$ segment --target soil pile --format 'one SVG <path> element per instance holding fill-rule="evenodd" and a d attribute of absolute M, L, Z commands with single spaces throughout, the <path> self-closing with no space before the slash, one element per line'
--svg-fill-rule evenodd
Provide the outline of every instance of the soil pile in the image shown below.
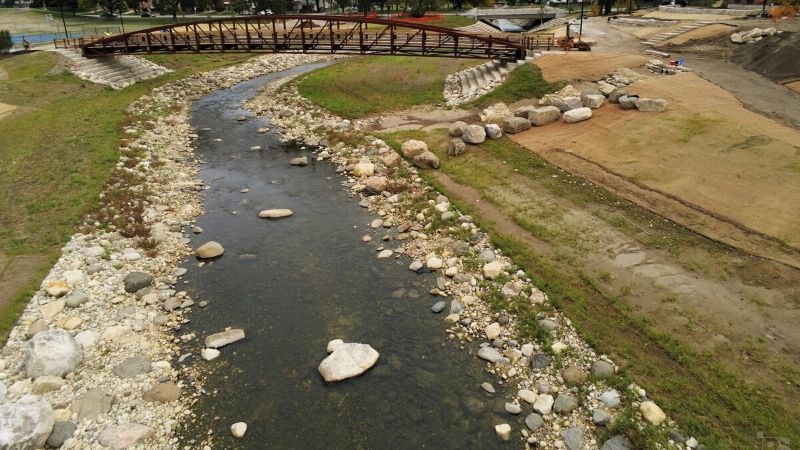
<path fill-rule="evenodd" d="M 783 82 L 800 79 L 800 37 L 800 33 L 785 32 L 779 35 L 767 37 L 753 44 L 737 45 L 730 59 L 745 68 L 758 73 L 776 82 Z"/>

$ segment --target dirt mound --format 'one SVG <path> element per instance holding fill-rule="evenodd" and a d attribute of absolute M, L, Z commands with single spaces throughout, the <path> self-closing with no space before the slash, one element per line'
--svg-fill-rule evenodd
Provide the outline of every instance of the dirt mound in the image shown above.
<path fill-rule="evenodd" d="M 758 73 L 774 81 L 781 82 L 793 80 L 800 78 L 800 37 L 800 33 L 785 32 L 779 35 L 767 37 L 753 44 L 737 45 L 730 59 L 745 68 Z"/>

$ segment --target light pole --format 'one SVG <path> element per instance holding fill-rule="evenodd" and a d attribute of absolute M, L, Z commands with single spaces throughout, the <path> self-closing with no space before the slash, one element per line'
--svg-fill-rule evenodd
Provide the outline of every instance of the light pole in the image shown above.
<path fill-rule="evenodd" d="M 62 19 L 62 23 L 65 31 L 65 39 L 69 38 L 63 11 L 63 1 L 65 0 L 60 0 L 59 3 L 60 14 Z"/>
<path fill-rule="evenodd" d="M 582 39 L 582 28 L 584 17 L 584 5 L 585 1 L 584 0 L 580 0 L 581 6 L 580 15 L 579 36 L 579 43 Z"/>
<path fill-rule="evenodd" d="M 123 10 L 121 6 L 117 9 L 119 9 L 120 19 L 121 29 L 122 33 L 125 33 L 124 27 L 123 16 Z"/>

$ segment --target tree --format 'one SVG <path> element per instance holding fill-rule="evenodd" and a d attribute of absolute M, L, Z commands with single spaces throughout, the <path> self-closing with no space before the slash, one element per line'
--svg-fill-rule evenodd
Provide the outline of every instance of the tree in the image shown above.
<path fill-rule="evenodd" d="M 178 0 L 156 0 L 154 6 L 160 14 L 171 14 L 173 19 L 173 20 L 177 20 L 177 13 L 180 1 Z"/>
<path fill-rule="evenodd" d="M 9 30 L 0 30 L 0 53 L 4 54 L 8 53 L 11 48 L 12 48 L 13 44 L 10 34 Z"/>

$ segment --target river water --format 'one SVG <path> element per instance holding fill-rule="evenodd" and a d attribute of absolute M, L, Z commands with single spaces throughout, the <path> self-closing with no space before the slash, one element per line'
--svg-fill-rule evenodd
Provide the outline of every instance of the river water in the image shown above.
<path fill-rule="evenodd" d="M 200 174 L 209 189 L 205 191 L 205 214 L 196 221 L 205 231 L 191 239 L 193 248 L 213 239 L 225 246 L 224 256 L 199 268 L 195 260 L 186 261 L 185 289 L 198 301 L 209 301 L 209 307 L 195 309 L 180 333 L 195 332 L 199 337 L 185 348 L 194 355 L 184 362 L 208 369 L 205 388 L 210 394 L 202 396 L 197 406 L 198 420 L 182 432 L 186 445 L 214 430 L 214 448 L 281 449 L 390 449 L 511 448 L 517 444 L 499 442 L 492 426 L 512 420 L 503 411 L 502 391 L 477 358 L 446 338 L 442 316 L 429 312 L 436 299 L 427 293 L 436 284 L 433 274 L 417 275 L 408 269 L 409 258 L 378 260 L 375 253 L 386 230 L 371 230 L 367 224 L 374 218 L 346 194 L 331 164 L 313 161 L 312 153 L 294 144 L 281 143 L 274 134 L 259 135 L 256 130 L 269 124 L 241 109 L 240 103 L 269 81 L 313 69 L 313 65 L 254 79 L 203 97 L 192 106 L 192 123 L 199 131 L 195 152 L 204 162 Z M 329 341 L 336 338 L 371 344 L 381 355 L 377 364 L 363 376 L 328 385 L 316 371 Z M 198 357 L 202 338 L 229 326 L 245 329 L 247 339 L 223 348 L 220 358 L 207 363 Z M 291 218 L 270 221 L 256 217 L 259 210 L 288 207 L 295 212 Z M 241 421 L 249 424 L 243 439 L 232 438 L 229 425 Z M 288 164 L 290 158 L 309 155 L 310 165 L 297 168 Z M 495 397 L 481 391 L 481 382 L 489 381 L 499 390 Z M 371 244 L 360 242 L 364 233 L 375 236 Z M 242 113 L 250 118 L 241 124 L 234 119 Z M 261 151 L 248 150 L 259 144 Z"/>

